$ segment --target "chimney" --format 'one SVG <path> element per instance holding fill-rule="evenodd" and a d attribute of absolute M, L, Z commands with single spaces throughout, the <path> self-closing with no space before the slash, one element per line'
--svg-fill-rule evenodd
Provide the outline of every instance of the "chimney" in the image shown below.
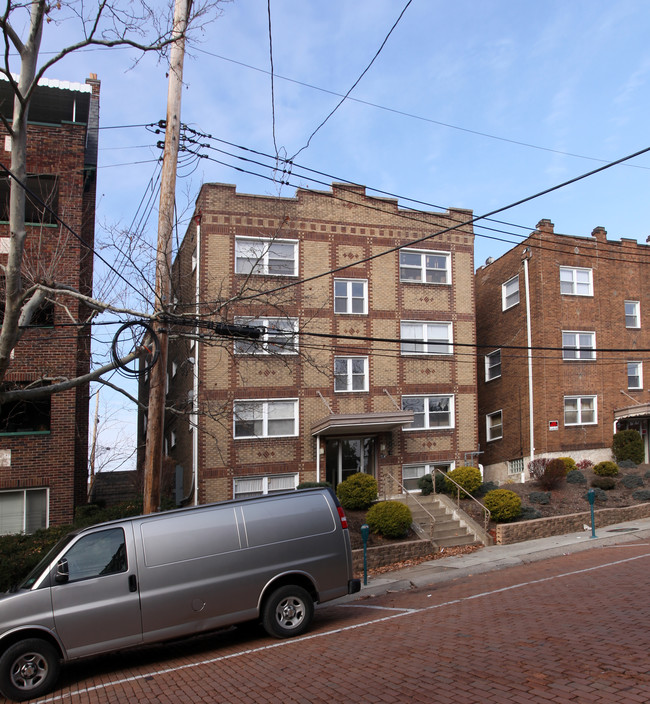
<path fill-rule="evenodd" d="M 604 227 L 600 226 L 596 226 L 598 227 L 594 228 L 591 234 L 598 242 L 607 242 L 606 235 L 607 233 Z"/>
<path fill-rule="evenodd" d="M 554 234 L 554 224 L 548 219 L 541 219 L 536 226 L 538 231 L 550 234 Z"/>

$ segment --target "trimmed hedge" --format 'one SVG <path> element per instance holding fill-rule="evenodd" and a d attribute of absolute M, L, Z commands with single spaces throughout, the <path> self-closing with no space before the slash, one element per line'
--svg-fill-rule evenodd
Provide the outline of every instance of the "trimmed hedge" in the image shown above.
<path fill-rule="evenodd" d="M 617 461 L 630 460 L 638 465 L 644 461 L 644 447 L 643 440 L 640 434 L 637 430 L 630 429 L 619 431 L 613 435 L 612 451 Z"/>
<path fill-rule="evenodd" d="M 376 479 L 370 475 L 362 472 L 357 472 L 349 477 L 338 485 L 336 491 L 337 496 L 343 508 L 349 510 L 363 510 L 368 509 L 377 498 L 378 494 L 378 487 Z"/>
<path fill-rule="evenodd" d="M 372 506 L 368 511 L 366 515 L 366 522 L 370 529 L 373 533 L 380 534 L 387 538 L 402 538 L 407 534 L 412 522 L 412 515 L 410 509 L 404 504 L 398 501 L 389 501 L 380 502 Z"/>
<path fill-rule="evenodd" d="M 617 476 L 619 472 L 619 469 L 616 463 L 611 461 L 602 461 L 595 465 L 594 469 L 594 473 L 599 476 Z"/>
<path fill-rule="evenodd" d="M 513 491 L 502 489 L 498 489 L 487 493 L 484 499 L 484 505 L 490 512 L 492 520 L 496 522 L 506 522 L 514 520 L 520 516 L 522 512 L 522 506 L 520 497 Z"/>
<path fill-rule="evenodd" d="M 463 466 L 447 472 L 447 477 L 454 481 L 470 494 L 474 494 L 479 489 L 482 484 L 482 478 L 480 470 L 475 467 Z M 451 481 L 446 480 L 446 491 L 454 496 L 458 491 L 456 485 Z M 465 496 L 461 491 L 461 499 Z"/>

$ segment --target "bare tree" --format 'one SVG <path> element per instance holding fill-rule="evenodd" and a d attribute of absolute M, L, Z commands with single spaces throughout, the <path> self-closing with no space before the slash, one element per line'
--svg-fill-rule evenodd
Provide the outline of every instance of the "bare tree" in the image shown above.
<path fill-rule="evenodd" d="M 173 31 L 172 8 L 149 5 L 145 0 L 98 0 L 89 3 L 79 0 L 52 2 L 37 0 L 18 2 L 7 0 L 4 12 L 0 17 L 0 27 L 4 41 L 4 51 L 0 66 L 0 73 L 10 84 L 14 99 L 12 120 L 0 116 L 11 139 L 11 169 L 9 211 L 10 238 L 7 261 L 4 267 L 4 318 L 0 334 L 0 383 L 11 367 L 12 352 L 20 340 L 24 330 L 43 303 L 56 297 L 58 306 L 66 298 L 83 302 L 88 311 L 115 310 L 109 304 L 93 300 L 85 293 L 56 280 L 49 271 L 50 277 L 32 277 L 29 285 L 25 285 L 27 227 L 25 215 L 28 135 L 27 126 L 30 104 L 39 81 L 51 67 L 71 53 L 90 46 L 130 46 L 141 52 L 155 52 L 164 56 L 167 48 L 179 38 Z M 38 398 L 81 385 L 98 378 L 115 368 L 115 362 L 110 362 L 84 375 L 70 379 L 54 379 L 48 386 L 0 392 L 0 403 L 11 400 Z M 56 26 L 62 23 L 74 28 L 78 38 L 45 60 L 40 57 L 41 41 L 45 27 L 50 24 Z M 187 28 L 201 28 L 217 15 L 221 0 L 200 0 L 192 5 Z"/>

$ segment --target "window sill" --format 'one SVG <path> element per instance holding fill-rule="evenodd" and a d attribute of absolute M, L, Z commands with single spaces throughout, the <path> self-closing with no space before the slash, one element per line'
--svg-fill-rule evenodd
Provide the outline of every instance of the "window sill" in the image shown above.
<path fill-rule="evenodd" d="M 43 436 L 44 435 L 51 435 L 50 429 L 45 431 L 26 431 L 0 432 L 0 437 L 24 436 L 33 435 Z"/>

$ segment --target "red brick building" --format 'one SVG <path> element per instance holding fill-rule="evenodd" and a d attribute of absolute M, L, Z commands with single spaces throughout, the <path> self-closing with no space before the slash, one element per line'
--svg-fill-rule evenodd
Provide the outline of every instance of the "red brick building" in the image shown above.
<path fill-rule="evenodd" d="M 489 261 L 476 272 L 479 414 L 479 435 L 486 480 L 503 481 L 526 476 L 530 458 L 567 456 L 595 461 L 610 459 L 614 429 L 634 428 L 640 431 L 645 441 L 646 462 L 648 458 L 648 422 L 650 418 L 650 397 L 643 375 L 650 347 L 650 329 L 646 319 L 650 296 L 650 248 L 633 240 L 608 241 L 603 227 L 595 227 L 590 238 L 556 234 L 550 220 L 541 220 L 535 233 L 495 261 Z"/>
<path fill-rule="evenodd" d="M 205 328 L 173 328 L 169 359 L 169 404 L 193 414 L 169 413 L 165 441 L 170 464 L 177 470 L 177 495 L 200 503 L 291 488 L 304 481 L 326 480 L 335 485 L 357 470 L 376 476 L 381 496 L 417 490 L 417 479 L 435 466 L 447 469 L 474 457 L 477 449 L 474 282 L 473 273 L 473 231 L 470 224 L 436 235 L 471 218 L 469 210 L 418 213 L 399 209 L 396 199 L 368 197 L 363 186 L 334 183 L 329 192 L 298 189 L 294 198 L 238 194 L 234 185 L 204 184 L 198 196 L 194 218 L 181 245 L 173 270 L 177 313 L 203 316 L 203 320 L 264 327 L 260 340 L 230 339 L 210 334 Z"/>
<path fill-rule="evenodd" d="M 83 84 L 42 80 L 30 106 L 28 133 L 27 188 L 42 200 L 75 234 L 66 229 L 54 215 L 28 194 L 26 210 L 28 233 L 23 270 L 25 284 L 53 281 L 66 284 L 86 294 L 92 293 L 93 255 L 100 81 L 93 75 Z M 87 490 L 88 386 L 55 395 L 47 401 L 7 403 L 0 408 L 0 533 L 29 532 L 49 525 L 71 522 L 76 504 L 85 503 Z M 44 378 L 72 378 L 89 371 L 90 333 L 89 328 L 72 326 L 70 315 L 78 322 L 87 319 L 88 309 L 66 296 L 64 308 L 54 303 L 41 310 L 16 348 L 6 383 L 12 388 Z M 0 177 L 0 260 L 6 257 L 8 242 L 8 178 L 3 172 Z M 11 122 L 13 98 L 7 81 L 0 81 L 0 109 Z M 4 165 L 10 166 L 10 136 L 5 136 L 0 145 L 4 152 Z"/>

